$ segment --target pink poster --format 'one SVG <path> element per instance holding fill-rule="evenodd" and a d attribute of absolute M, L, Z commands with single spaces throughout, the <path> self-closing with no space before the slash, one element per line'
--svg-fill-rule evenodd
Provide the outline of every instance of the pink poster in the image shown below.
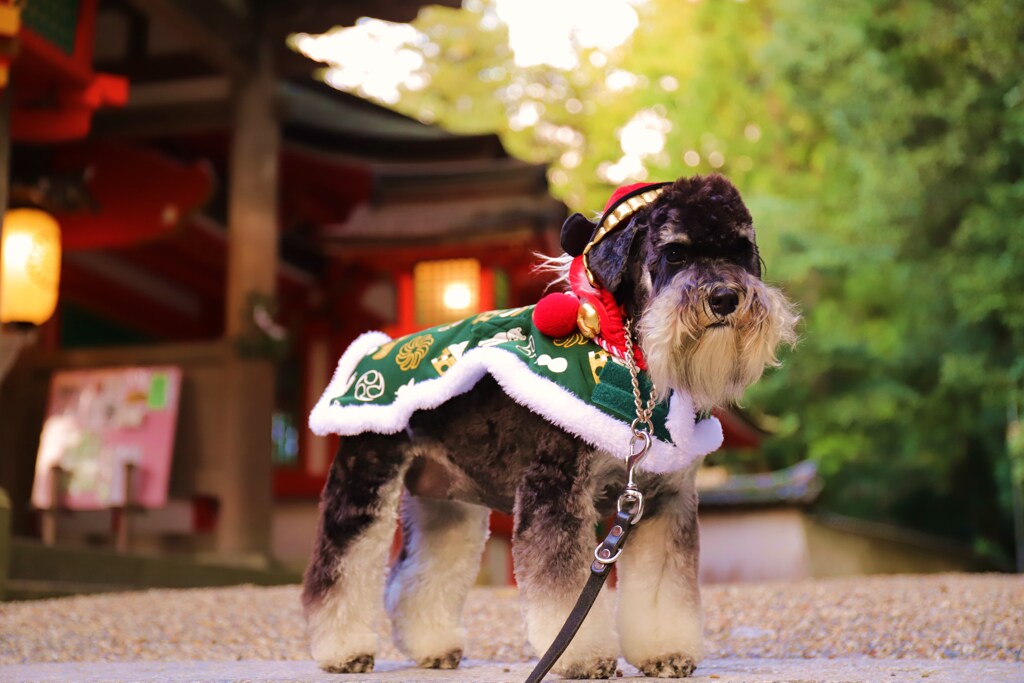
<path fill-rule="evenodd" d="M 180 396 L 181 370 L 174 365 L 59 371 L 52 376 L 47 412 L 38 452 L 32 499 L 35 508 L 51 508 L 51 479 L 53 466 L 58 465 L 65 471 L 64 506 L 78 510 L 102 509 L 124 505 L 126 463 L 134 464 L 134 503 L 152 509 L 166 503 Z"/>

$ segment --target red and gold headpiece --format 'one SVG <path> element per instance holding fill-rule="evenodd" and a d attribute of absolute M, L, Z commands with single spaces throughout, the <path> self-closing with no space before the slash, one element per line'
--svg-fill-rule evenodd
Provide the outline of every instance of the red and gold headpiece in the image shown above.
<path fill-rule="evenodd" d="M 588 256 L 591 249 L 609 234 L 614 231 L 638 211 L 656 200 L 670 183 L 638 183 L 620 187 L 613 193 L 606 205 L 604 212 L 595 229 L 590 239 L 582 251 L 583 264 L 588 279 L 591 284 L 596 286 L 596 280 L 589 267 Z"/>
<path fill-rule="evenodd" d="M 639 183 L 620 187 L 612 194 L 599 221 L 595 225 L 580 214 L 575 214 L 565 221 L 562 231 L 562 246 L 573 258 L 568 279 L 573 294 L 560 293 L 549 295 L 541 299 L 534 311 L 534 322 L 540 332 L 553 337 L 564 337 L 577 330 L 616 356 L 625 357 L 624 315 L 622 309 L 611 292 L 596 278 L 589 265 L 589 255 L 592 249 L 610 234 L 627 224 L 633 215 L 656 200 L 670 183 Z M 642 353 L 636 348 L 637 361 L 641 368 L 645 367 Z"/>

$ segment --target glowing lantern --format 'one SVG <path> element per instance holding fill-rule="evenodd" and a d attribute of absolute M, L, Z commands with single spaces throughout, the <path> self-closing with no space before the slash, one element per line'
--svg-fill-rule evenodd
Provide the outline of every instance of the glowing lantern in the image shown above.
<path fill-rule="evenodd" d="M 52 216 L 38 209 L 22 208 L 9 210 L 4 217 L 0 247 L 0 322 L 42 324 L 52 316 L 57 303 L 61 256 L 61 240 L 59 225 Z"/>
<path fill-rule="evenodd" d="M 418 262 L 414 268 L 416 322 L 420 325 L 435 325 L 456 320 L 479 311 L 481 267 L 477 259 L 452 259 Z"/>

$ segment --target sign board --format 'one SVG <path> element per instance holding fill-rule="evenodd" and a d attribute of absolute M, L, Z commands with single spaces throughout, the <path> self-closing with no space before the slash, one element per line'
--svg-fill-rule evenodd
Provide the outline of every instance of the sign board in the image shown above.
<path fill-rule="evenodd" d="M 150 508 L 161 507 L 166 503 L 180 396 L 181 370 L 173 365 L 58 371 L 52 376 L 46 418 L 41 436 L 32 495 L 33 505 L 39 509 L 51 509 L 53 467 L 58 466 L 66 472 L 62 504 L 69 509 L 82 510 L 104 509 L 124 505 L 126 463 L 135 465 L 134 504 Z"/>

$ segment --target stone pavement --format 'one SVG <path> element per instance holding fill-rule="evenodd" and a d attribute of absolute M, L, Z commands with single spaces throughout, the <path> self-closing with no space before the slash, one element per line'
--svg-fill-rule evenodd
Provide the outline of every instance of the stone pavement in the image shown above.
<path fill-rule="evenodd" d="M 336 675 L 320 672 L 312 661 L 278 661 L 246 660 L 230 662 L 219 661 L 28 664 L 0 666 L 0 681 L 7 683 L 176 683 L 351 683 L 363 681 L 385 683 L 435 683 L 439 681 L 474 681 L 482 683 L 523 682 L 533 667 L 528 663 L 505 664 L 473 660 L 465 661 L 458 671 L 417 670 L 402 662 L 379 662 L 373 674 Z M 704 683 L 926 683 L 1024 683 L 1024 664 L 992 661 L 894 660 L 857 658 L 853 659 L 719 659 L 704 661 L 691 679 L 672 679 Z M 636 678 L 638 672 L 630 665 L 620 664 L 625 678 Z M 549 674 L 548 680 L 563 680 Z"/>

